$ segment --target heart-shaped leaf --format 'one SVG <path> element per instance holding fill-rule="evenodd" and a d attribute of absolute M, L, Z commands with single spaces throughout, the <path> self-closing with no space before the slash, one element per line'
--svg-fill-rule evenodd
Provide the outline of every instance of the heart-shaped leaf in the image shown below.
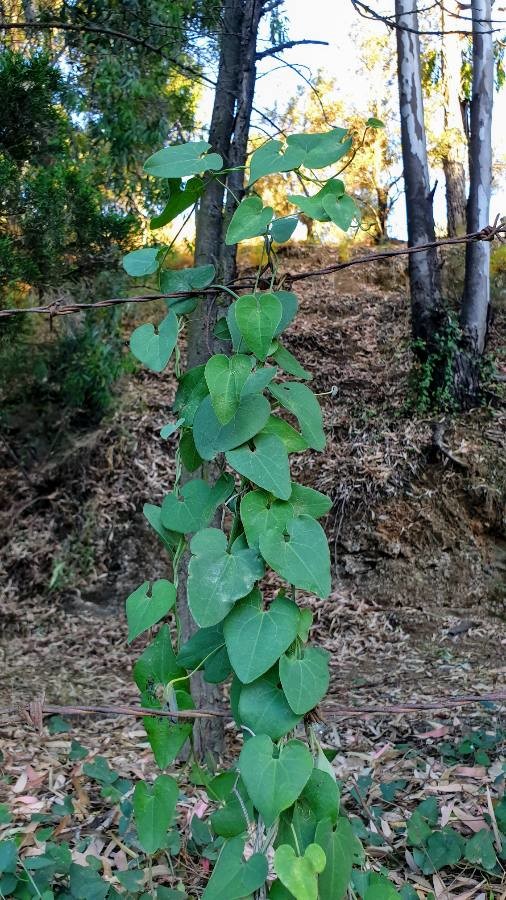
<path fill-rule="evenodd" d="M 184 423 L 184 419 L 181 418 L 176 421 L 167 424 L 160 429 L 160 435 L 162 439 L 167 439 L 179 429 Z"/>
<path fill-rule="evenodd" d="M 306 713 L 317 705 L 327 692 L 329 684 L 329 652 L 317 647 L 305 647 L 301 657 L 293 655 L 283 655 L 280 660 L 279 669 L 281 684 L 287 700 L 290 706 L 295 713 L 302 715 Z"/>
<path fill-rule="evenodd" d="M 324 851 L 318 844 L 312 843 L 306 849 L 303 856 L 297 856 L 292 846 L 284 844 L 277 848 L 274 858 L 274 868 L 280 880 L 297 900 L 318 900 L 318 874 L 322 872 L 325 867 L 326 859 Z"/>
<path fill-rule="evenodd" d="M 265 883 L 268 872 L 268 864 L 265 855 L 258 853 L 253 854 L 246 862 L 243 855 L 245 840 L 240 837 L 235 837 L 225 843 L 221 851 L 210 879 L 202 896 L 202 900 L 241 900 L 249 897 Z"/>
<path fill-rule="evenodd" d="M 150 229 L 153 230 L 163 227 L 173 220 L 178 215 L 194 204 L 202 194 L 205 187 L 205 182 L 199 177 L 195 177 L 189 179 L 183 187 L 180 177 L 169 181 L 170 187 L 170 195 L 165 207 L 161 213 L 150 220 Z"/>
<path fill-rule="evenodd" d="M 178 321 L 174 312 L 170 309 L 167 315 L 160 324 L 157 331 L 152 323 L 146 323 L 136 328 L 130 337 L 130 348 L 135 357 L 147 367 L 156 372 L 161 372 L 166 366 L 171 356 L 177 341 L 178 333 Z"/>
<path fill-rule="evenodd" d="M 236 722 L 247 726 L 250 730 L 257 734 L 265 734 L 275 740 L 280 738 L 295 728 L 301 717 L 294 714 L 287 702 L 283 692 L 278 686 L 277 667 L 257 680 L 241 687 L 238 701 Z"/>
<path fill-rule="evenodd" d="M 314 816 L 317 822 L 328 818 L 334 826 L 338 820 L 340 797 L 339 789 L 335 781 L 327 772 L 314 768 L 308 781 L 300 797 L 299 802 L 308 808 Z"/>
<path fill-rule="evenodd" d="M 208 286 L 214 279 L 216 272 L 214 265 L 207 264 L 202 266 L 183 269 L 166 269 L 161 272 L 160 280 L 161 292 L 168 294 L 196 290 L 200 290 Z"/>
<path fill-rule="evenodd" d="M 293 215 L 276 218 L 271 224 L 270 233 L 272 240 L 278 243 L 283 243 L 289 240 L 299 223 L 298 216 Z"/>
<path fill-rule="evenodd" d="M 282 316 L 282 305 L 278 297 L 272 293 L 244 295 L 234 302 L 235 320 L 239 330 L 247 347 L 262 361 L 267 357 L 271 343 Z"/>
<path fill-rule="evenodd" d="M 190 670 L 203 666 L 204 678 L 208 683 L 219 683 L 227 678 L 231 671 L 231 666 L 225 644 L 222 623 L 208 628 L 198 629 L 180 649 L 177 659 L 179 664 Z"/>
<path fill-rule="evenodd" d="M 303 368 L 294 355 L 290 353 L 287 349 L 278 344 L 276 351 L 272 355 L 280 367 L 287 373 L 292 375 L 297 378 L 308 380 L 312 380 L 312 374 Z"/>
<path fill-rule="evenodd" d="M 221 424 L 215 414 L 210 396 L 205 397 L 198 408 L 193 421 L 193 435 L 196 448 L 200 456 L 207 461 L 213 459 L 218 453 L 235 448 L 254 437 L 265 425 L 270 415 L 270 405 L 266 397 L 260 394 L 253 394 L 242 399 L 232 419 L 225 425 Z"/>
<path fill-rule="evenodd" d="M 326 536 L 319 523 L 309 516 L 303 515 L 293 519 L 287 526 L 288 538 L 276 531 L 272 531 L 260 536 L 259 544 L 261 554 L 270 567 L 290 583 L 300 588 L 313 592 L 324 600 L 329 595 L 331 587 L 330 578 L 330 555 Z"/>
<path fill-rule="evenodd" d="M 208 787 L 209 796 L 218 799 L 225 804 L 211 815 L 211 823 L 214 832 L 219 835 L 228 838 L 247 833 L 249 824 L 254 818 L 253 806 L 248 796 L 243 782 L 236 771 L 229 771 L 214 777 Z"/>
<path fill-rule="evenodd" d="M 290 148 L 294 147 L 304 152 L 302 165 L 314 169 L 323 168 L 336 162 L 340 159 L 351 149 L 352 139 L 347 137 L 348 131 L 341 128 L 336 128 L 322 133 L 305 133 L 290 135 L 287 139 L 287 143 Z"/>
<path fill-rule="evenodd" d="M 233 215 L 227 230 L 225 241 L 226 245 L 232 245 L 247 239 L 266 234 L 268 228 L 273 218 L 273 209 L 270 207 L 264 207 L 260 197 L 253 195 L 242 200 Z"/>
<path fill-rule="evenodd" d="M 291 806 L 299 796 L 311 774 L 313 763 L 310 752 L 302 742 L 295 740 L 290 741 L 278 749 L 267 735 L 259 734 L 247 741 L 242 748 L 239 760 L 239 769 L 249 795 L 254 805 L 261 815 L 266 826 L 270 827 L 281 812 Z"/>
<path fill-rule="evenodd" d="M 132 251 L 124 256 L 122 260 L 123 267 L 128 274 L 133 277 L 141 277 L 155 273 L 159 267 L 158 256 L 162 248 L 159 246 L 154 247 L 147 247 Z"/>
<path fill-rule="evenodd" d="M 176 589 L 173 583 L 163 579 L 152 582 L 146 581 L 126 599 L 126 612 L 128 624 L 128 643 L 132 642 L 135 638 L 154 625 L 173 607 L 176 601 Z"/>
<path fill-rule="evenodd" d="M 164 148 L 151 155 L 145 162 L 144 167 L 145 172 L 156 177 L 173 179 L 221 169 L 223 165 L 222 157 L 216 153 L 207 154 L 207 151 L 211 148 L 210 144 L 204 141 L 197 141 L 184 143 Z"/>
<path fill-rule="evenodd" d="M 233 545 L 229 553 L 226 536 L 220 529 L 208 528 L 197 533 L 192 540 L 190 545 L 193 556 L 190 561 L 188 572 L 188 601 L 193 617 L 199 626 L 204 627 L 212 626 L 223 620 L 232 607 L 235 601 L 247 595 L 251 590 L 256 580 L 263 576 L 263 566 L 255 550 L 243 549 L 241 545 Z"/>
<path fill-rule="evenodd" d="M 193 726 L 191 722 L 186 723 L 180 720 L 175 724 L 166 717 L 156 718 L 152 716 L 145 716 L 142 721 L 156 762 L 160 769 L 164 769 L 173 762 L 191 734 Z M 193 709 L 194 705 L 191 696 L 186 691 L 174 690 L 171 696 L 171 708 L 176 710 Z M 154 702 L 148 705 L 154 706 Z"/>
<path fill-rule="evenodd" d="M 274 435 L 265 435 L 258 435 L 253 439 L 254 449 L 246 444 L 236 449 L 225 453 L 226 460 L 230 466 L 250 481 L 282 499 L 287 499 L 291 493 L 290 469 L 287 451 L 282 441 Z"/>
<path fill-rule="evenodd" d="M 269 140 L 262 145 L 252 154 L 250 162 L 250 185 L 260 178 L 266 175 L 282 172 L 287 172 L 299 167 L 306 154 L 305 149 L 294 146 L 287 146 L 283 150 L 283 145 L 281 141 L 275 140 Z"/>
<path fill-rule="evenodd" d="M 243 398 L 252 394 L 258 393 L 263 391 L 277 374 L 277 369 L 274 367 L 259 367 L 256 371 L 252 372 L 248 377 L 243 388 L 241 396 Z"/>
<path fill-rule="evenodd" d="M 145 852 L 151 854 L 163 847 L 167 830 L 173 818 L 179 791 L 176 780 L 168 775 L 159 775 L 152 786 L 143 781 L 138 781 L 134 789 L 133 800 L 134 817 L 139 837 L 139 841 Z"/>
<path fill-rule="evenodd" d="M 200 365 L 189 370 L 180 378 L 178 387 L 173 405 L 173 409 L 180 414 L 184 418 L 186 425 L 192 426 L 195 414 L 201 402 L 209 394 L 205 374 L 205 365 Z"/>
<path fill-rule="evenodd" d="M 348 195 L 345 194 L 339 197 L 335 195 L 328 195 L 323 198 L 322 203 L 324 210 L 328 214 L 331 221 L 344 231 L 348 231 L 354 219 L 360 221 L 360 213 L 353 199 Z"/>
<path fill-rule="evenodd" d="M 378 873 L 372 872 L 369 877 L 367 890 L 364 894 L 364 900 L 402 900 L 402 896 L 394 887 L 387 877 Z"/>
<path fill-rule="evenodd" d="M 239 406 L 242 392 L 253 367 L 253 358 L 240 353 L 229 358 L 223 354 L 217 354 L 210 358 L 205 367 L 205 376 L 215 414 L 221 424 L 226 424 L 232 418 Z"/>
<path fill-rule="evenodd" d="M 269 670 L 295 639 L 297 635 L 299 612 L 297 605 L 287 598 L 281 595 L 276 598 L 265 611 L 262 607 L 262 596 L 256 588 L 250 595 L 237 603 L 225 620 L 223 631 L 230 660 L 235 672 L 243 683 L 250 683 Z"/>
<path fill-rule="evenodd" d="M 317 518 L 327 513 L 331 506 L 331 500 L 325 495 L 313 489 L 291 482 L 291 495 L 287 501 L 276 499 L 264 491 L 252 491 L 245 495 L 241 501 L 241 519 L 249 546 L 258 546 L 261 534 L 273 530 L 283 533 L 291 519 L 303 515 L 307 515 Z"/>
<path fill-rule="evenodd" d="M 213 487 L 202 479 L 194 479 L 183 486 L 179 495 L 172 492 L 165 497 L 162 505 L 161 520 L 164 527 L 182 534 L 198 531 L 210 523 L 217 508 L 234 492 L 234 479 L 229 475 L 222 475 Z"/>
<path fill-rule="evenodd" d="M 323 431 L 322 412 L 317 399 L 311 390 L 306 385 L 295 382 L 286 382 L 282 384 L 271 384 L 269 390 L 282 406 L 295 415 L 299 422 L 303 437 L 313 449 L 321 451 L 325 448 L 325 436 Z"/>
<path fill-rule="evenodd" d="M 274 337 L 276 337 L 283 332 L 296 316 L 298 308 L 298 300 L 296 295 L 292 291 L 279 290 L 279 291 L 272 292 L 276 298 L 277 297 L 281 304 L 282 308 L 281 318 L 274 333 Z"/>
<path fill-rule="evenodd" d="M 168 624 L 163 624 L 156 637 L 139 658 L 134 666 L 133 673 L 135 682 L 142 693 L 151 692 L 152 698 L 157 699 L 157 689 L 160 685 L 164 688 L 173 680 L 186 678 L 186 671 L 178 665 L 173 649 Z"/>
<path fill-rule="evenodd" d="M 307 449 L 309 445 L 299 432 L 288 423 L 277 416 L 271 415 L 260 433 L 265 434 L 274 434 L 282 440 L 286 448 L 288 453 L 294 452 L 295 453 L 301 452 Z"/>
<path fill-rule="evenodd" d="M 151 504 L 145 504 L 143 508 L 143 514 L 150 525 L 160 538 L 167 549 L 173 554 L 180 542 L 180 535 L 176 533 L 164 528 L 161 521 L 161 507 Z"/>
<path fill-rule="evenodd" d="M 299 207 L 306 215 L 315 220 L 327 222 L 331 220 L 330 217 L 323 204 L 323 199 L 329 196 L 338 197 L 343 196 L 345 192 L 344 183 L 338 179 L 330 179 L 318 193 L 311 197 L 303 195 L 288 195 L 289 202 Z"/>
<path fill-rule="evenodd" d="M 317 826 L 315 840 L 323 849 L 326 859 L 326 865 L 318 880 L 319 896 L 322 900 L 342 900 L 346 896 L 353 865 L 356 861 L 357 851 L 360 845 L 352 830 L 349 820 L 340 816 L 334 829 L 330 819 L 322 820 Z"/>

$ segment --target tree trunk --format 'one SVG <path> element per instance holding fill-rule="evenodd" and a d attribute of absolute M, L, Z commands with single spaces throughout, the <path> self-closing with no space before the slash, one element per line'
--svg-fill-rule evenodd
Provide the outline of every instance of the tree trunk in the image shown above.
<path fill-rule="evenodd" d="M 461 68 L 462 64 L 461 39 L 459 34 L 447 33 L 458 29 L 460 10 L 458 0 L 447 0 L 441 16 L 443 38 L 442 43 L 442 78 L 445 138 L 444 143 L 444 153 L 442 161 L 446 187 L 447 231 L 449 237 L 465 234 L 466 220 L 466 176 L 465 165 L 467 154 L 467 142 L 462 115 L 461 96 Z"/>
<path fill-rule="evenodd" d="M 389 209 L 389 205 L 388 201 L 389 197 L 389 187 L 379 186 L 376 187 L 377 203 L 377 233 L 375 237 L 375 243 L 379 244 L 384 241 L 388 240 L 387 224 Z"/>
<path fill-rule="evenodd" d="M 493 36 L 491 32 L 491 0 L 472 0 L 473 31 L 473 68 L 471 114 L 470 157 L 470 190 L 467 208 L 467 232 L 479 231 L 489 224 L 489 218 L 492 176 L 492 150 L 491 135 L 494 77 Z M 479 384 L 480 358 L 485 348 L 490 307 L 490 243 L 482 241 L 468 244 L 466 248 L 466 264 L 464 288 L 460 319 L 463 335 L 463 349 L 459 356 L 456 377 L 456 385 L 461 404 L 465 408 L 479 401 Z"/>
<path fill-rule="evenodd" d="M 397 31 L 398 72 L 401 124 L 401 133 L 408 233 L 408 245 L 413 246 L 435 240 L 433 212 L 433 194 L 430 190 L 421 81 L 419 37 L 416 0 L 395 0 Z M 436 250 L 409 255 L 409 268 L 413 338 L 423 344 L 422 356 L 429 354 L 433 348 L 435 336 L 439 332 L 444 321 L 444 312 L 441 299 L 440 272 Z"/>
<path fill-rule="evenodd" d="M 256 75 L 255 60 L 258 27 L 264 3 L 260 0 L 225 0 L 223 7 L 219 68 L 208 142 L 222 155 L 225 166 L 244 166 L 246 159 L 248 138 Z M 244 175 L 241 171 L 228 174 L 226 185 L 234 192 L 226 194 L 223 179 L 213 179 L 202 198 L 196 218 L 195 265 L 215 264 L 218 282 L 229 280 L 235 276 L 236 247 L 224 248 L 225 229 L 236 205 L 235 197 L 240 198 L 244 192 Z M 211 355 L 220 350 L 219 342 L 212 333 L 217 319 L 229 300 L 227 296 L 213 300 L 201 300 L 190 318 L 188 328 L 187 359 L 189 368 L 206 362 Z M 208 751 L 220 756 L 224 747 L 223 719 L 217 718 L 198 721 L 194 728 L 194 750 L 199 759 Z M 186 591 L 187 569 L 190 557 L 187 553 L 182 561 L 178 589 L 178 607 L 182 639 L 186 640 L 197 629 L 187 606 Z M 192 695 L 197 707 L 211 707 L 223 704 L 220 686 L 208 684 L 198 672 L 192 679 Z M 216 463 L 204 466 L 203 477 L 215 478 L 218 473 Z"/>

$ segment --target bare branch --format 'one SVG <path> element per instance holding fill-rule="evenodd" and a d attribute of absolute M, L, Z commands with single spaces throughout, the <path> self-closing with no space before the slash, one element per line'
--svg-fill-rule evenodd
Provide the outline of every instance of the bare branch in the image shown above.
<path fill-rule="evenodd" d="M 285 50 L 296 46 L 312 44 L 313 45 L 320 45 L 329 46 L 329 43 L 326 41 L 306 39 L 287 41 L 267 49 L 256 54 L 255 58 L 257 61 L 267 57 L 272 56 Z"/>

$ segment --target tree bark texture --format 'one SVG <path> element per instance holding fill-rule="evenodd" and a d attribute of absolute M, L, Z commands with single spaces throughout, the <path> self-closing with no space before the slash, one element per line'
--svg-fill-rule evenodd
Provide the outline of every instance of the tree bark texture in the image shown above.
<path fill-rule="evenodd" d="M 446 189 L 447 231 L 449 237 L 465 234 L 466 222 L 466 164 L 468 149 L 462 112 L 461 81 L 462 54 L 461 49 L 461 36 L 451 32 L 457 29 L 459 21 L 460 11 L 458 0 L 448 0 L 442 11 L 441 19 L 443 36 L 442 43 L 442 78 L 444 109 L 444 151 L 442 160 Z"/>
<path fill-rule="evenodd" d="M 467 211 L 467 232 L 477 232 L 489 224 L 492 172 L 492 146 L 491 135 L 494 77 L 493 37 L 491 33 L 491 0 L 472 0 L 473 29 L 473 68 L 471 114 L 470 159 L 470 190 Z M 490 299 L 490 243 L 482 241 L 468 244 L 466 250 L 466 267 L 464 291 L 461 313 L 461 324 L 468 350 L 482 355 L 486 341 Z"/>
<path fill-rule="evenodd" d="M 220 153 L 226 167 L 245 166 L 247 147 L 256 76 L 255 59 L 258 28 L 265 0 L 225 0 L 223 6 L 219 66 L 209 136 L 212 150 Z M 229 173 L 226 179 L 212 179 L 201 200 L 196 219 L 195 265 L 214 264 L 217 274 L 217 281 L 223 283 L 234 277 L 236 270 L 236 246 L 224 248 L 226 228 L 236 206 L 236 198 L 240 200 L 244 192 L 244 172 Z M 220 343 L 213 335 L 214 325 L 230 301 L 229 295 L 201 301 L 188 320 L 187 364 L 189 368 L 205 363 L 213 353 L 220 351 Z M 219 756 L 224 750 L 224 720 L 217 717 L 196 722 L 194 728 L 194 747 L 197 758 L 202 759 L 208 751 Z M 189 553 L 181 561 L 178 590 L 178 608 L 182 640 L 187 640 L 197 629 L 188 607 L 186 588 Z M 192 677 L 192 694 L 196 707 L 209 708 L 222 704 L 221 686 L 206 683 L 199 672 Z M 213 480 L 218 476 L 219 464 L 211 463 L 195 474 Z"/>
<path fill-rule="evenodd" d="M 398 70 L 403 166 L 409 246 L 435 241 L 433 210 L 433 195 L 430 191 L 421 79 L 419 36 L 415 33 L 418 29 L 417 5 L 416 0 L 395 0 L 397 30 Z M 436 251 L 423 252 L 409 256 L 409 268 L 413 338 L 423 342 L 426 353 L 430 353 L 434 337 L 444 323 L 444 312 L 441 299 L 440 272 Z"/>

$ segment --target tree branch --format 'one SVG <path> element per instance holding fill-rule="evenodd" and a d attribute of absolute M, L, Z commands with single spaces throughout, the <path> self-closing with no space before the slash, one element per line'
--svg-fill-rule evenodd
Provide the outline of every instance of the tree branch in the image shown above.
<path fill-rule="evenodd" d="M 329 46 L 329 43 L 326 41 L 306 39 L 287 41 L 257 53 L 255 57 L 257 61 L 267 57 L 272 56 L 285 50 L 300 45 L 309 45 L 307 44 Z"/>

